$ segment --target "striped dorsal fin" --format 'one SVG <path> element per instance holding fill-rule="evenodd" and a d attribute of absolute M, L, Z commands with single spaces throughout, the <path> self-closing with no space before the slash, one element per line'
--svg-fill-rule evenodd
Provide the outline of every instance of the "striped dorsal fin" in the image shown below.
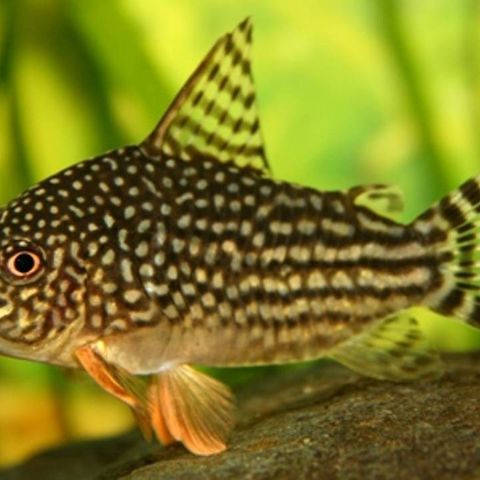
<path fill-rule="evenodd" d="M 166 155 L 187 160 L 197 160 L 203 158 L 214 159 L 221 162 L 231 162 L 240 167 L 252 168 L 262 174 L 268 174 L 270 170 L 265 154 L 257 111 L 254 86 L 251 72 L 250 55 L 252 35 L 252 24 L 248 17 L 232 31 L 219 39 L 180 91 L 154 130 L 140 146 L 150 156 Z"/>

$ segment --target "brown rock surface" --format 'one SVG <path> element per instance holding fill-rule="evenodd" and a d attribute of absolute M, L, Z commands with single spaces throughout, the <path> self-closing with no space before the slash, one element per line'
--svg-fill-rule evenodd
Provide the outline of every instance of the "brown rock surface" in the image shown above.
<path fill-rule="evenodd" d="M 337 365 L 329 363 L 291 371 L 278 375 L 270 374 L 238 392 L 239 402 L 239 423 L 230 440 L 230 449 L 221 455 L 205 458 L 193 456 L 178 445 L 164 449 L 157 445 L 146 445 L 137 432 L 110 439 L 75 444 L 45 452 L 17 467 L 0 473 L 1 480 L 35 480 L 122 479 L 126 480 L 195 479 L 339 479 L 409 479 L 480 479 L 480 355 L 449 357 L 445 376 L 440 380 L 407 384 L 395 384 L 360 378 Z"/>

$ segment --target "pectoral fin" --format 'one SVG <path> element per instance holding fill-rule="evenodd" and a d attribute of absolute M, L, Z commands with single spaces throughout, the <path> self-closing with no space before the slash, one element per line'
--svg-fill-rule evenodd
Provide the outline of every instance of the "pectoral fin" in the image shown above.
<path fill-rule="evenodd" d="M 162 444 L 166 446 L 176 441 L 176 440 L 172 435 L 167 425 L 157 385 L 157 380 L 154 378 L 148 390 L 149 400 L 149 406 L 151 422 L 151 425 L 157 437 Z"/>
<path fill-rule="evenodd" d="M 424 377 L 431 377 L 438 376 L 442 369 L 438 354 L 431 349 L 416 320 L 408 310 L 390 317 L 364 332 L 355 336 L 337 347 L 330 356 L 344 365 L 359 373 L 379 379 L 395 381 L 406 381 Z"/>
<path fill-rule="evenodd" d="M 231 392 L 227 387 L 209 376 L 186 365 L 181 365 L 157 374 L 150 387 L 149 394 L 152 422 L 155 431 L 160 440 L 168 436 L 183 443 L 186 448 L 197 455 L 209 455 L 222 452 L 226 447 L 226 438 L 233 425 L 233 404 Z"/>
<path fill-rule="evenodd" d="M 133 412 L 143 436 L 149 441 L 152 436 L 148 406 L 146 395 L 146 385 L 144 381 L 115 366 L 109 364 L 89 345 L 78 348 L 75 353 L 78 360 L 81 365 L 90 376 L 106 391 L 130 406 Z"/>

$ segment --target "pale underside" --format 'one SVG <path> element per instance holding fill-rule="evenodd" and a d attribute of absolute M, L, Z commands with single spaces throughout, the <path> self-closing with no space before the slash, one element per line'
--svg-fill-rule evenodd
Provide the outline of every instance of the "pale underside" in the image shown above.
<path fill-rule="evenodd" d="M 251 331 L 246 329 L 238 330 L 235 326 L 223 328 L 214 332 L 206 328 L 189 329 L 180 325 L 174 326 L 165 321 L 154 327 L 146 328 L 124 335 L 120 334 L 106 337 L 96 342 L 98 350 L 106 360 L 121 367 L 134 374 L 145 374 L 154 373 L 179 364 L 196 364 L 221 367 L 230 367 L 295 362 L 314 359 L 327 355 L 336 344 L 351 337 L 353 332 L 349 326 L 337 327 L 328 332 L 324 331 L 324 335 L 329 337 L 329 345 L 319 345 L 312 341 L 312 327 L 321 330 L 326 328 L 320 324 L 304 327 L 300 325 L 292 330 L 286 327 L 258 329 Z"/>
<path fill-rule="evenodd" d="M 373 320 L 358 332 L 346 325 L 336 328 L 327 334 L 331 344 L 316 345 L 310 340 L 315 336 L 306 328 L 301 327 L 295 332 L 286 332 L 282 342 L 273 345 L 274 331 L 258 332 L 258 337 L 253 341 L 250 333 L 239 333 L 234 329 L 225 329 L 216 335 L 206 330 L 188 331 L 165 324 L 126 335 L 114 335 L 95 342 L 93 347 L 107 362 L 117 366 L 132 374 L 144 375 L 162 372 L 183 364 L 196 364 L 208 366 L 231 367 L 286 363 L 312 360 L 324 357 L 332 357 L 363 374 L 393 380 L 401 380 L 430 373 L 439 369 L 437 356 L 431 350 L 415 319 L 418 314 L 415 308 L 377 320 Z M 401 373 L 397 368 L 417 357 L 430 358 L 429 367 L 413 372 Z M 271 350 L 266 347 L 269 335 L 272 339 Z M 389 350 L 397 350 L 397 355 L 389 356 Z"/>

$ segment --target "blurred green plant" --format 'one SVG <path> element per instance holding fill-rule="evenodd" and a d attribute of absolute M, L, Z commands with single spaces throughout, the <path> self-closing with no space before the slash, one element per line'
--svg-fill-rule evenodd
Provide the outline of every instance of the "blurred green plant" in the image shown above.
<path fill-rule="evenodd" d="M 450 189 L 480 170 L 480 89 L 479 36 L 480 6 L 479 0 L 406 2 L 379 0 L 372 2 L 315 0 L 293 1 L 220 0 L 161 2 L 154 0 L 0 0 L 0 202 L 5 202 L 36 181 L 86 157 L 143 138 L 155 124 L 171 98 L 216 38 L 250 14 L 255 24 L 254 69 L 266 142 L 271 164 L 277 177 L 326 189 L 344 188 L 361 183 L 397 183 L 405 190 L 407 205 L 404 220 L 409 220 Z M 35 449 L 76 436 L 117 430 L 129 425 L 127 412 L 88 384 L 75 387 L 53 368 L 11 360 L 0 360 L 0 464 L 18 459 Z M 480 334 L 469 328 L 425 311 L 422 318 L 434 342 L 443 350 L 464 350 L 480 347 Z M 31 405 L 31 399 L 44 399 L 43 423 L 28 416 L 28 427 L 10 412 L 12 391 L 21 405 Z M 239 385 L 255 375 L 271 375 L 287 367 L 264 369 L 240 369 L 217 372 L 224 380 Z M 25 438 L 36 438 L 22 449 L 14 432 L 21 423 Z M 88 404 L 101 405 L 101 397 L 108 407 L 87 414 Z M 106 425 L 107 410 L 116 412 Z M 82 410 L 83 428 L 76 419 Z"/>

